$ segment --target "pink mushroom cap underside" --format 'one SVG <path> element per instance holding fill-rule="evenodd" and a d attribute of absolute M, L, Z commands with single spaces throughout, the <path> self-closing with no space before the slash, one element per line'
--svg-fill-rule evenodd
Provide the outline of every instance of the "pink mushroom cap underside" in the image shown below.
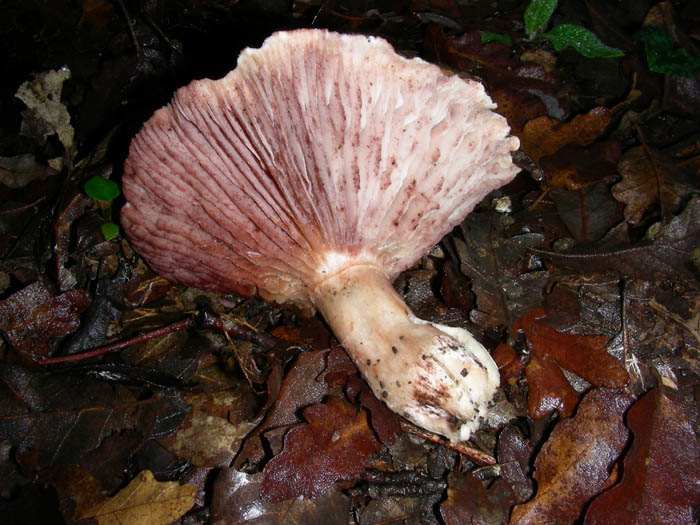
<path fill-rule="evenodd" d="M 258 49 L 243 50 L 236 68 L 221 80 L 198 80 L 177 91 L 171 103 L 156 112 L 132 141 L 122 183 L 128 203 L 122 211 L 122 224 L 132 243 L 154 269 L 168 279 L 201 288 L 250 294 L 311 309 L 308 290 L 329 267 L 329 259 L 364 260 L 382 267 L 391 279 L 410 266 L 466 216 L 485 195 L 511 180 L 517 172 L 509 154 L 519 146 L 481 84 L 445 74 L 436 66 L 417 59 L 404 59 L 383 39 L 358 35 L 341 35 L 318 29 L 275 33 Z"/>

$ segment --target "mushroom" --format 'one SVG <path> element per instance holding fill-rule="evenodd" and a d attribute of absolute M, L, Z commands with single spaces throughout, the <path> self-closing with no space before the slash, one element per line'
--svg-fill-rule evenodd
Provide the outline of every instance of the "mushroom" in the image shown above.
<path fill-rule="evenodd" d="M 266 300 L 293 304 L 309 313 L 319 310 L 372 389 L 389 408 L 422 427 L 455 441 L 466 440 L 484 415 L 499 383 L 498 369 L 485 348 L 466 330 L 423 321 L 414 316 L 390 282 L 413 264 L 468 214 L 488 193 L 511 180 L 517 172 L 510 155 L 519 145 L 480 83 L 446 75 L 435 64 L 399 56 L 384 39 L 307 29 L 272 34 L 259 49 L 244 49 L 234 70 L 219 80 L 197 80 L 177 91 L 170 104 L 155 112 L 132 141 L 124 169 L 123 187 L 127 202 L 121 213 L 122 225 L 134 247 L 156 271 L 169 280 L 204 289 L 260 296 Z"/>

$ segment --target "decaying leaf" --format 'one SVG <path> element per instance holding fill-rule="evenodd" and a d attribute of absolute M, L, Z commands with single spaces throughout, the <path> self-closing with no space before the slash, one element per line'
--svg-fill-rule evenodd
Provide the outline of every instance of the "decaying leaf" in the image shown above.
<path fill-rule="evenodd" d="M 593 336 L 566 334 L 557 331 L 548 326 L 544 320 L 546 316 L 544 309 L 538 308 L 528 313 L 515 324 L 514 331 L 522 331 L 526 338 L 531 352 L 539 357 L 554 361 L 562 367 L 582 377 L 595 386 L 604 386 L 610 388 L 623 388 L 629 380 L 629 375 L 623 366 L 606 351 L 606 336 Z"/>
<path fill-rule="evenodd" d="M 302 352 L 282 380 L 279 392 L 260 426 L 251 434 L 247 437 L 242 449 L 235 461 L 235 467 L 240 469 L 257 464 L 264 458 L 265 448 L 263 441 L 266 432 L 299 422 L 298 413 L 302 408 L 321 401 L 325 395 L 328 387 L 324 381 L 318 378 L 325 368 L 328 351 Z M 273 453 L 279 452 L 275 446 Z"/>
<path fill-rule="evenodd" d="M 66 376 L 44 372 L 33 372 L 21 367 L 0 364 L 0 399 L 5 400 L 0 405 L 0 440 L 19 450 L 31 451 L 35 456 L 25 470 L 32 472 L 59 465 L 77 464 L 102 481 L 119 482 L 123 467 L 119 468 L 146 439 L 165 437 L 176 429 L 185 417 L 187 410 L 177 394 L 156 393 L 149 398 L 139 399 L 136 394 L 124 386 L 94 379 L 87 376 Z M 116 480 L 110 478 L 113 468 L 119 474 Z"/>
<path fill-rule="evenodd" d="M 448 478 L 447 500 L 440 504 L 440 514 L 447 525 L 460 525 L 464 524 L 481 525 L 495 525 L 507 522 L 510 509 L 515 502 L 515 496 L 506 482 L 499 477 L 488 489 L 470 472 L 460 473 L 452 472 Z"/>
<path fill-rule="evenodd" d="M 211 524 L 216 525 L 269 525 L 281 523 L 293 525 L 319 524 L 330 525 L 346 525 L 350 502 L 348 497 L 341 491 L 333 487 L 321 496 L 314 498 L 300 498 L 279 502 L 261 500 L 260 491 L 263 473 L 247 474 L 230 468 L 220 471 L 214 484 L 211 506 Z"/>
<path fill-rule="evenodd" d="M 256 426 L 256 422 L 252 421 L 255 403 L 253 392 L 241 384 L 235 388 L 211 393 L 197 393 L 186 397 L 185 401 L 192 407 L 192 411 L 174 436 L 163 443 L 167 448 L 178 456 L 186 459 L 195 466 L 221 467 L 230 464 L 246 435 Z"/>
<path fill-rule="evenodd" d="M 529 154 L 536 163 L 543 157 L 553 154 L 565 146 L 572 145 L 586 146 L 591 143 L 603 133 L 610 122 L 611 114 L 606 107 L 597 107 L 585 114 L 577 115 L 567 123 L 545 116 L 538 117 L 527 122 L 519 136 L 522 150 Z"/>
<path fill-rule="evenodd" d="M 571 416 L 579 400 L 578 396 L 557 364 L 544 357 L 533 355 L 525 368 L 525 372 L 528 383 L 528 412 L 532 418 L 537 419 L 543 418 L 556 409 L 563 418 Z"/>
<path fill-rule="evenodd" d="M 540 305 L 542 300 L 542 291 L 548 279 L 547 273 L 543 271 L 524 272 L 522 260 L 526 255 L 528 247 L 540 246 L 544 238 L 541 234 L 529 233 L 513 237 L 511 242 L 504 242 L 503 232 L 507 226 L 507 218 L 497 217 L 492 220 L 477 213 L 471 213 L 461 225 L 465 241 L 455 238 L 454 242 L 460 261 L 460 270 L 470 278 L 477 301 L 477 308 L 470 313 L 471 320 L 480 326 L 492 328 L 510 324 L 528 311 Z"/>
<path fill-rule="evenodd" d="M 686 412 L 683 408 L 684 400 L 666 388 L 660 387 L 648 393 L 631 407 L 627 416 L 627 422 L 633 433 L 632 445 L 625 458 L 621 483 L 594 499 L 586 514 L 585 524 L 646 524 L 667 523 L 688 524 L 695 523 L 693 509 L 700 501 L 700 443 Z M 697 407 L 690 411 L 697 418 Z"/>
<path fill-rule="evenodd" d="M 365 468 L 369 455 L 379 450 L 380 446 L 367 424 L 366 412 L 356 410 L 354 406 L 339 398 L 331 396 L 326 403 L 314 405 L 304 409 L 303 414 L 308 423 L 293 428 L 286 434 L 282 453 L 274 457 L 265 467 L 261 490 L 261 496 L 271 501 L 281 501 L 301 495 L 312 497 L 323 495 L 337 480 L 353 479 Z"/>
<path fill-rule="evenodd" d="M 4 185 L 10 188 L 22 188 L 34 180 L 56 175 L 57 171 L 48 166 L 43 165 L 38 162 L 33 154 L 23 154 L 11 157 L 0 157 L 0 184 Z"/>
<path fill-rule="evenodd" d="M 70 114 L 61 101 L 63 83 L 71 77 L 71 72 L 67 67 L 63 67 L 58 70 L 52 70 L 39 74 L 36 79 L 23 83 L 16 92 L 15 96 L 24 102 L 28 109 L 23 114 L 22 134 L 36 138 L 40 145 L 44 143 L 47 137 L 56 134 L 63 145 L 68 159 L 73 155 L 74 131 L 70 121 Z"/>
<path fill-rule="evenodd" d="M 619 201 L 625 204 L 625 219 L 632 224 L 639 222 L 644 212 L 655 202 L 660 201 L 665 216 L 675 211 L 680 202 L 693 192 L 694 188 L 681 180 L 682 167 L 674 164 L 672 159 L 668 158 L 659 151 L 649 147 L 638 146 L 627 151 L 618 164 L 618 170 L 623 180 L 612 187 L 612 195 Z"/>
<path fill-rule="evenodd" d="M 0 328 L 17 352 L 33 361 L 39 361 L 49 356 L 53 344 L 57 339 L 75 331 L 80 326 L 80 313 L 87 308 L 91 300 L 88 292 L 83 290 L 70 290 L 58 296 L 53 296 L 42 282 L 38 281 L 22 289 L 0 303 Z"/>
<path fill-rule="evenodd" d="M 653 281 L 664 280 L 695 280 L 695 272 L 690 261 L 692 252 L 700 243 L 700 197 L 695 197 L 690 199 L 683 212 L 673 218 L 667 223 L 656 223 L 649 228 L 645 239 L 635 244 L 625 243 L 621 244 L 615 240 L 608 242 L 607 236 L 597 245 L 588 246 L 571 253 L 562 254 L 536 249 L 530 250 L 555 263 L 574 270 L 587 271 L 594 267 L 599 273 L 610 269 L 626 276 Z"/>
<path fill-rule="evenodd" d="M 511 516 L 511 525 L 530 525 L 536 523 L 569 523 L 577 519 L 586 502 L 600 491 L 610 474 L 610 469 L 627 442 L 628 431 L 623 422 L 623 415 L 633 399 L 624 394 L 617 394 L 603 388 L 590 391 L 583 399 L 574 418 L 560 420 L 537 456 L 534 476 L 538 483 L 536 496 L 529 502 L 515 507 Z"/>
<path fill-rule="evenodd" d="M 195 485 L 181 485 L 177 482 L 157 482 L 150 471 L 142 471 L 125 487 L 114 496 L 84 512 L 79 519 L 93 518 L 101 525 L 121 525 L 127 523 L 133 525 L 168 525 L 186 513 L 194 504 L 196 489 Z"/>

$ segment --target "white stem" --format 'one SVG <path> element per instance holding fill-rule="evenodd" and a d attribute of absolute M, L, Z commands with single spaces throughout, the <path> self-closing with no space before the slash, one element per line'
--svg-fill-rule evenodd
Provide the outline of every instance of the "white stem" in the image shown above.
<path fill-rule="evenodd" d="M 378 398 L 383 400 L 388 407 L 423 428 L 443 435 L 454 441 L 466 440 L 479 425 L 499 384 L 499 373 L 496 365 L 484 347 L 466 330 L 430 323 L 416 318 L 392 286 L 385 273 L 375 265 L 360 264 L 347 267 L 318 284 L 314 290 L 314 302 Z"/>

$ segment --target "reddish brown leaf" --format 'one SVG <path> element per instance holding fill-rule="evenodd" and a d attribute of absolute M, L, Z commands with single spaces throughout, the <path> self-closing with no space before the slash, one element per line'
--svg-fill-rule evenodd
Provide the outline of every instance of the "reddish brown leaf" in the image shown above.
<path fill-rule="evenodd" d="M 495 525 L 507 522 L 510 509 L 515 504 L 515 496 L 506 482 L 499 478 L 488 489 L 471 473 L 460 473 L 452 472 L 448 478 L 447 500 L 440 505 L 440 514 L 447 525 L 460 525 L 464 524 L 481 525 Z"/>
<path fill-rule="evenodd" d="M 541 358 L 533 354 L 530 361 L 525 369 L 526 378 L 528 382 L 528 411 L 531 417 L 538 419 L 542 418 L 556 409 L 562 417 L 569 417 L 573 412 L 579 400 L 577 395 L 559 367 L 553 362 L 545 358 Z"/>
<path fill-rule="evenodd" d="M 513 384 L 519 377 L 524 367 L 515 351 L 511 346 L 501 342 L 492 353 L 492 357 L 498 366 L 502 383 L 503 381 L 510 383 L 508 384 Z"/>
<path fill-rule="evenodd" d="M 522 330 L 527 340 L 529 348 L 534 355 L 554 361 L 562 367 L 582 377 L 595 386 L 604 386 L 610 388 L 622 388 L 629 382 L 629 375 L 623 366 L 607 352 L 605 345 L 606 338 L 602 336 L 585 336 L 559 333 L 540 320 L 547 315 L 542 308 L 538 308 L 525 315 L 514 327 L 515 331 Z"/>
<path fill-rule="evenodd" d="M 90 303 L 90 294 L 83 290 L 71 290 L 59 296 L 53 296 L 42 282 L 34 282 L 0 303 L 0 328 L 5 334 L 14 348 L 21 354 L 34 361 L 39 361 L 49 356 L 52 345 L 56 339 L 75 331 L 80 326 L 80 314 Z"/>
<path fill-rule="evenodd" d="M 631 447 L 625 458 L 621 483 L 594 499 L 586 515 L 586 524 L 647 524 L 666 523 L 689 524 L 694 523 L 693 508 L 700 500 L 700 445 L 692 425 L 683 409 L 683 399 L 665 388 L 657 388 L 647 394 L 632 406 L 626 418 L 634 436 Z"/>
<path fill-rule="evenodd" d="M 604 132 L 610 121 L 611 115 L 609 110 L 604 107 L 597 107 L 585 114 L 578 115 L 568 122 L 562 122 L 547 116 L 538 117 L 527 122 L 519 136 L 522 150 L 529 154 L 536 163 L 543 157 L 554 154 L 565 146 L 570 145 L 584 146 L 590 144 Z"/>
<path fill-rule="evenodd" d="M 371 427 L 376 432 L 377 436 L 381 442 L 388 446 L 393 445 L 397 438 L 402 432 L 401 422 L 400 418 L 396 413 L 392 411 L 368 389 L 360 394 L 360 403 L 369 410 Z"/>
<path fill-rule="evenodd" d="M 327 351 L 314 351 L 301 353 L 283 379 L 276 399 L 269 410 L 263 422 L 255 431 L 247 437 L 241 451 L 235 461 L 236 468 L 241 468 L 245 465 L 250 466 L 258 463 L 264 458 L 265 448 L 261 440 L 262 435 L 270 430 L 299 422 L 297 414 L 301 408 L 321 401 L 327 392 L 327 386 L 323 381 L 318 379 L 326 364 Z"/>
<path fill-rule="evenodd" d="M 596 389 L 588 393 L 581 402 L 575 418 L 561 420 L 553 430 L 549 439 L 542 448 L 535 462 L 535 477 L 538 483 L 537 495 L 526 504 L 515 506 L 511 518 L 511 524 L 526 525 L 537 523 L 573 522 L 577 519 L 587 501 L 598 493 L 608 478 L 611 467 L 624 447 L 628 436 L 628 431 L 623 422 L 623 415 L 632 400 L 628 395 L 614 393 L 605 389 Z"/>
<path fill-rule="evenodd" d="M 371 454 L 379 450 L 380 446 L 367 424 L 366 412 L 362 411 L 358 412 L 352 405 L 337 397 L 330 397 L 326 403 L 307 407 L 303 412 L 304 418 L 310 423 L 295 427 L 288 432 L 285 438 L 283 451 L 272 459 L 265 467 L 261 490 L 261 496 L 270 501 L 281 501 L 301 495 L 312 497 L 323 495 L 337 480 L 353 479 L 361 472 Z"/>
<path fill-rule="evenodd" d="M 340 491 L 332 488 L 323 495 L 314 499 L 300 498 L 283 502 L 269 502 L 260 499 L 260 490 L 263 474 L 259 473 L 250 475 L 231 468 L 221 470 L 214 484 L 211 505 L 211 522 L 220 525 L 269 525 L 283 523 L 291 525 L 321 524 L 326 525 L 346 525 L 348 520 L 349 498 Z"/>

